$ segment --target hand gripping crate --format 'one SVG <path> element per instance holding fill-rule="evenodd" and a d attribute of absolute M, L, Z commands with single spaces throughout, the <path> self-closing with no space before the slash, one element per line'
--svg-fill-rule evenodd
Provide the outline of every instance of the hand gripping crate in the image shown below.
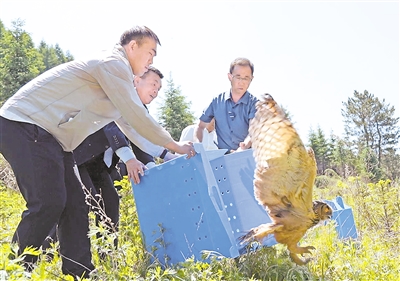
<path fill-rule="evenodd" d="M 140 226 L 146 248 L 150 252 L 163 264 L 173 264 L 184 261 L 192 256 L 198 260 L 202 260 L 202 251 L 211 251 L 227 257 L 236 257 L 246 250 L 238 243 L 237 238 L 252 228 L 261 224 L 271 222 L 270 218 L 262 207 L 255 200 L 253 190 L 253 176 L 255 165 L 251 150 L 225 155 L 225 150 L 205 151 L 201 144 L 194 144 L 198 154 L 189 160 L 183 156 L 147 170 L 139 185 L 132 184 Z M 339 198 L 333 201 L 325 200 L 333 209 L 333 218 L 337 223 L 337 230 L 341 238 L 354 237 L 355 229 L 351 208 L 345 205 Z M 264 239 L 263 245 L 270 246 L 276 244 L 275 238 L 271 235 Z"/>

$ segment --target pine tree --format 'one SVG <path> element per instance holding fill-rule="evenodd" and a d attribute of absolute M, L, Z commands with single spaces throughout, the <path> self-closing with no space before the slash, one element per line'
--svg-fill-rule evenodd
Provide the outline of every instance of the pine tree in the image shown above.
<path fill-rule="evenodd" d="M 53 67 L 68 61 L 73 60 L 73 57 L 68 51 L 65 56 L 57 43 L 56 47 L 48 46 L 44 41 L 40 42 L 39 47 L 35 48 L 32 39 L 28 33 L 23 30 L 24 22 L 18 19 L 12 23 L 12 30 L 5 29 L 3 24 L 0 20 L 0 105 L 6 101 L 11 96 L 15 93 L 24 85 L 41 73 Z"/>
<path fill-rule="evenodd" d="M 314 152 L 317 164 L 317 170 L 318 174 L 323 174 L 325 170 L 326 169 L 327 169 L 329 165 L 329 147 L 327 139 L 325 137 L 324 133 L 320 127 L 319 125 L 316 132 L 314 130 L 310 129 L 309 136 L 309 143 Z"/>
<path fill-rule="evenodd" d="M 39 47 L 39 51 L 42 55 L 43 59 L 43 62 L 45 66 L 45 71 L 50 69 L 60 64 L 73 60 L 73 56 L 67 51 L 65 55 L 64 54 L 62 50 L 57 43 L 55 47 L 51 46 L 49 46 L 43 41 L 41 41 Z"/>
<path fill-rule="evenodd" d="M 58 58 L 54 49 L 50 47 L 43 41 L 41 41 L 39 47 L 39 51 L 41 54 L 43 58 L 43 62 L 45 66 L 45 69 L 43 70 L 48 70 L 59 64 L 58 62 Z"/>
<path fill-rule="evenodd" d="M 332 165 L 332 169 L 338 173 L 341 177 L 346 178 L 350 176 L 356 176 L 356 164 L 357 158 L 355 154 L 351 148 L 351 144 L 348 141 L 337 136 L 331 135 L 331 142 L 333 146 L 332 153 L 331 163 Z"/>
<path fill-rule="evenodd" d="M 0 95 L 1 93 L 0 103 L 2 103 L 17 91 L 21 87 L 39 74 L 44 68 L 41 56 L 38 51 L 34 46 L 33 42 L 29 34 L 22 29 L 24 22 L 20 20 L 12 22 L 12 30 L 3 30 L 0 42 L 0 55 L 1 59 L 0 64 Z"/>
<path fill-rule="evenodd" d="M 396 147 L 400 138 L 400 129 L 398 125 L 399 118 L 394 117 L 395 110 L 393 106 L 385 103 L 385 98 L 381 101 L 372 94 L 365 90 L 362 94 L 355 91 L 353 97 L 349 98 L 347 102 L 343 102 L 342 115 L 344 117 L 346 138 L 351 141 L 353 150 L 359 157 L 359 165 L 363 164 L 366 166 L 362 169 L 371 175 L 373 180 L 379 179 L 382 175 L 384 159 L 395 159 L 386 156 L 390 154 L 396 153 Z M 385 165 L 391 165 L 386 162 Z"/>
<path fill-rule="evenodd" d="M 179 140 L 182 131 L 185 127 L 194 123 L 195 118 L 193 114 L 190 110 L 191 102 L 186 101 L 186 97 L 182 94 L 180 88 L 175 86 L 171 75 L 170 78 L 167 82 L 167 87 L 165 91 L 165 97 L 159 109 L 159 121 L 162 126 L 168 131 L 175 140 Z"/>

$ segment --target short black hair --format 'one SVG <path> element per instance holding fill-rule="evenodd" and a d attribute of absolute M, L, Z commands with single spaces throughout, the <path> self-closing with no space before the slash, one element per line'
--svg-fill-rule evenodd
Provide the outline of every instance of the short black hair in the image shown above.
<path fill-rule="evenodd" d="M 164 76 L 161 72 L 161 71 L 156 68 L 152 66 L 149 66 L 148 69 L 148 71 L 144 73 L 141 77 L 142 78 L 144 78 L 149 72 L 153 72 L 157 74 L 160 78 L 161 79 L 165 78 L 164 77 Z"/>
<path fill-rule="evenodd" d="M 123 46 L 129 43 L 130 41 L 135 40 L 139 46 L 140 46 L 143 41 L 144 38 L 151 38 L 155 40 L 157 44 L 161 46 L 161 45 L 160 41 L 158 37 L 152 30 L 145 26 L 136 26 L 126 31 L 121 35 L 119 43 Z"/>

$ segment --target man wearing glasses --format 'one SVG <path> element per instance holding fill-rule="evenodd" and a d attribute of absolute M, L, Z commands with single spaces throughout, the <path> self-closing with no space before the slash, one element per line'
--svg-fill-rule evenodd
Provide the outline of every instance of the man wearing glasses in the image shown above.
<path fill-rule="evenodd" d="M 219 149 L 228 149 L 228 153 L 247 149 L 251 147 L 251 142 L 248 136 L 249 122 L 255 116 L 256 106 L 258 99 L 247 91 L 253 78 L 254 66 L 252 62 L 245 58 L 237 58 L 231 63 L 228 78 L 231 84 L 231 89 L 216 96 L 206 108 L 201 115 L 199 123 L 196 129 L 196 135 L 200 142 L 203 140 L 203 130 L 212 119 L 215 118 L 215 126 Z"/>

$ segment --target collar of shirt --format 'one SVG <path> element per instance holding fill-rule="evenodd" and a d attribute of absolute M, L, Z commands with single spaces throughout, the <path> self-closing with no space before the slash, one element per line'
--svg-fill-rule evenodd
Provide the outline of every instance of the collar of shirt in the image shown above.
<path fill-rule="evenodd" d="M 237 104 L 242 103 L 247 104 L 249 103 L 250 95 L 248 91 L 247 90 L 239 100 L 237 103 Z M 231 91 L 227 91 L 224 96 L 225 100 L 225 101 L 230 100 L 232 100 L 231 95 Z M 228 94 L 229 92 L 229 96 Z"/>

